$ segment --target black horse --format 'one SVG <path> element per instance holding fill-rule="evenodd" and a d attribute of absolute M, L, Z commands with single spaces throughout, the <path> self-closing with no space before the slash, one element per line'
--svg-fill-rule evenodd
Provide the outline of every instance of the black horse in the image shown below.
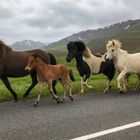
<path fill-rule="evenodd" d="M 71 62 L 71 61 L 74 57 L 76 61 L 76 67 L 80 75 L 81 79 L 81 89 L 80 93 L 83 93 L 84 91 L 84 86 L 89 87 L 87 88 L 92 88 L 91 86 L 87 84 L 87 82 L 90 76 L 91 72 L 90 68 L 87 63 L 83 60 L 82 55 L 82 50 L 80 50 L 81 48 L 77 46 L 77 43 L 75 42 L 69 42 L 67 45 L 68 54 L 67 55 L 66 60 L 67 62 Z"/>
<path fill-rule="evenodd" d="M 35 53 L 39 56 L 48 64 L 56 64 L 56 60 L 54 56 L 52 54 L 44 52 L 44 51 L 37 49 L 29 51 L 25 51 L 21 52 L 14 51 L 8 46 L 4 43 L 5 42 L 0 41 L 0 77 L 3 82 L 7 88 L 11 93 L 13 96 L 15 101 L 17 101 L 18 100 L 17 95 L 13 89 L 12 88 L 9 82 L 8 77 L 20 77 L 31 74 L 32 83 L 25 93 L 23 97 L 27 97 L 34 86 L 38 83 L 37 76 L 35 71 L 30 71 L 32 72 L 25 71 L 25 67 L 27 63 L 28 58 L 33 54 Z M 56 94 L 56 88 L 55 90 L 56 81 L 53 81 L 53 82 L 52 86 L 55 94 Z"/>
<path fill-rule="evenodd" d="M 87 80 L 90 76 L 90 75 L 92 72 L 90 67 L 83 59 L 83 53 L 86 48 L 85 44 L 81 41 L 76 41 L 74 42 L 70 42 L 67 44 L 67 48 L 68 52 L 66 59 L 67 62 L 71 62 L 71 61 L 74 57 L 76 60 L 76 66 L 81 77 L 81 92 L 84 92 L 83 85 L 86 85 L 87 87 L 92 88 L 91 86 L 87 84 Z M 106 54 L 102 55 L 97 56 L 104 60 L 105 61 L 101 61 L 100 65 L 99 70 L 96 74 L 98 74 L 102 73 L 108 77 L 109 81 L 107 85 L 107 87 L 104 92 L 104 93 L 110 90 L 111 87 L 110 82 L 113 78 L 115 73 L 114 61 L 112 60 L 106 60 Z M 96 55 L 93 56 L 97 57 Z"/>

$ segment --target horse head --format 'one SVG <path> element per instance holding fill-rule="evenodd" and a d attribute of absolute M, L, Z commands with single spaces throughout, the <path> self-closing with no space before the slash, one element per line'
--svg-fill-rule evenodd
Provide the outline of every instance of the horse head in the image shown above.
<path fill-rule="evenodd" d="M 71 61 L 76 55 L 78 51 L 78 48 L 75 46 L 75 42 L 70 41 L 67 45 L 68 54 L 67 55 L 66 60 L 67 62 L 71 62 Z"/>
<path fill-rule="evenodd" d="M 106 46 L 107 54 L 106 59 L 111 59 L 115 58 L 118 50 L 119 49 L 121 48 L 121 43 L 117 40 L 114 39 L 110 41 L 109 40 Z"/>
<path fill-rule="evenodd" d="M 25 70 L 31 71 L 31 70 L 35 69 L 36 65 L 36 60 L 38 56 L 36 52 L 35 54 L 31 55 L 28 59 L 27 64 L 25 68 Z"/>
<path fill-rule="evenodd" d="M 71 62 L 71 61 L 75 56 L 80 54 L 84 52 L 82 51 L 84 51 L 86 47 L 85 45 L 82 41 L 78 41 L 72 42 L 72 41 L 68 43 L 67 46 L 68 53 L 66 59 L 67 62 Z"/>

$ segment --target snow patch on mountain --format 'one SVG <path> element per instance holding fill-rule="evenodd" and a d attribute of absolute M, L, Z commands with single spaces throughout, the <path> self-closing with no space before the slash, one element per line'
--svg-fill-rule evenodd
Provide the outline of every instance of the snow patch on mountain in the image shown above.
<path fill-rule="evenodd" d="M 42 48 L 46 46 L 47 45 L 43 43 L 38 41 L 26 40 L 22 40 L 24 41 L 14 42 L 16 43 L 12 44 L 12 48 L 15 50 L 20 51 L 30 50 L 35 49 Z"/>

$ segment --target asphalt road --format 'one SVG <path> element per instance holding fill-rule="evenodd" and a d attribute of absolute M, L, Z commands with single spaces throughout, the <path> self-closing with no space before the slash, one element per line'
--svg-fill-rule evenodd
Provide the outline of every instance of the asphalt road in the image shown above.
<path fill-rule="evenodd" d="M 121 95 L 115 91 L 109 94 L 93 93 L 87 94 L 83 96 L 79 96 L 75 95 L 75 100 L 72 102 L 68 100 L 64 103 L 59 105 L 51 98 L 45 98 L 41 99 L 41 102 L 38 108 L 33 107 L 34 100 L 20 101 L 16 103 L 6 102 L 0 103 L 0 140 L 66 140 L 101 131 L 122 125 L 138 121 L 140 121 L 140 91 L 132 90 L 122 95 Z M 94 139 L 99 140 L 140 140 L 140 127 L 139 126 L 132 128 L 102 136 Z"/>

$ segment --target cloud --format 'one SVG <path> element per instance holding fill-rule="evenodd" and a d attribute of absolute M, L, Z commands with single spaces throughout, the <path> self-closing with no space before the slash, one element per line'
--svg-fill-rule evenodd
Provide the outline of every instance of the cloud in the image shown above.
<path fill-rule="evenodd" d="M 94 29 L 112 24 L 118 22 L 127 20 L 132 19 L 140 18 L 140 0 L 134 0 L 133 1 L 127 0 L 101 0 L 103 1 L 95 0 L 78 0 L 80 1 L 72 0 L 53 0 L 49 1 L 43 0 L 0 0 L 0 20 L 1 18 L 0 27 L 0 38 L 10 43 L 21 40 L 26 39 L 30 39 L 37 40 L 45 42 L 50 42 L 55 41 L 72 34 L 83 30 L 90 29 Z"/>

